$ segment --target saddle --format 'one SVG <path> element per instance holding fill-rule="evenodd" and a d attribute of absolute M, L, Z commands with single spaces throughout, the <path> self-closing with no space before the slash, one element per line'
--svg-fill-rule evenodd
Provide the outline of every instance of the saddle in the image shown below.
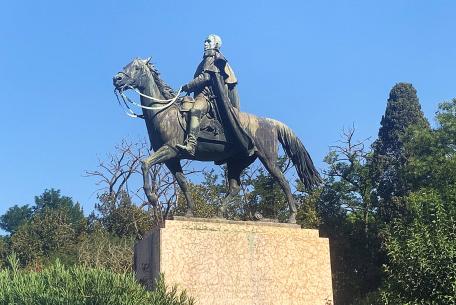
<path fill-rule="evenodd" d="M 215 111 L 213 106 L 211 104 L 209 111 L 201 118 L 200 125 L 200 130 L 198 136 L 198 141 L 211 142 L 227 142 L 226 136 L 222 125 L 216 117 Z M 178 105 L 180 113 L 179 122 L 184 131 L 187 131 L 187 126 L 189 119 L 189 111 L 192 109 L 194 101 L 193 97 L 188 96 L 184 96 L 180 101 Z"/>

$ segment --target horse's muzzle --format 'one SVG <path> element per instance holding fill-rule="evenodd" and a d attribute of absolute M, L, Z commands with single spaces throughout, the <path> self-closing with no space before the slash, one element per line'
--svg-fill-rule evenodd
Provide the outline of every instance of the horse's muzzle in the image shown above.
<path fill-rule="evenodd" d="M 117 73 L 113 78 L 113 84 L 116 89 L 120 90 L 126 85 L 123 82 L 124 77 L 123 76 L 121 73 Z"/>

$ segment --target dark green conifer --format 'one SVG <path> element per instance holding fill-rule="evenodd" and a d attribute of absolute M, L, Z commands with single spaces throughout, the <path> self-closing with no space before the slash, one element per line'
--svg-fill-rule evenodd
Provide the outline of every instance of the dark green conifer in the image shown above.
<path fill-rule="evenodd" d="M 429 129 L 429 124 L 424 116 L 416 93 L 416 89 L 410 83 L 398 83 L 391 89 L 385 112 L 382 118 L 377 140 L 373 144 L 372 170 L 373 176 L 372 178 L 378 201 L 379 214 L 383 221 L 388 222 L 395 217 L 400 216 L 401 212 L 401 203 L 400 197 L 404 196 L 407 192 L 407 186 L 400 173 L 407 160 L 406 152 L 404 148 L 403 138 L 407 130 L 412 126 Z"/>

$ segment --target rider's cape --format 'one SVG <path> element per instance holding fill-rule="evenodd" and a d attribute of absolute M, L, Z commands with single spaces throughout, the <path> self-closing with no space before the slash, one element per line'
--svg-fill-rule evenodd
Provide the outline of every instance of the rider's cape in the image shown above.
<path fill-rule="evenodd" d="M 222 54 L 217 52 L 210 59 L 206 57 L 203 70 L 210 74 L 211 86 L 215 97 L 215 101 L 214 105 L 216 114 L 224 128 L 227 138 L 240 148 L 245 154 L 250 155 L 254 154 L 255 147 L 253 139 L 245 130 L 241 124 L 239 114 L 239 108 L 235 108 L 234 106 L 239 107 L 239 101 L 235 100 L 237 97 L 236 85 L 237 81 L 233 71 Z"/>

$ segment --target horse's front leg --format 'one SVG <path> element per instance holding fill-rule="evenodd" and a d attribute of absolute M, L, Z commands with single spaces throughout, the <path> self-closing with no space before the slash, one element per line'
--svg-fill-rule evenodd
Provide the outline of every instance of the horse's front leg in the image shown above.
<path fill-rule="evenodd" d="M 188 187 L 187 179 L 186 179 L 181 166 L 180 161 L 181 160 L 175 159 L 166 162 L 166 165 L 175 178 L 180 188 L 183 193 L 187 203 L 187 210 L 185 216 L 188 217 L 193 217 L 193 211 L 194 205 L 192 197 L 190 191 Z"/>
<path fill-rule="evenodd" d="M 143 188 L 147 198 L 149 202 L 155 206 L 158 200 L 157 196 L 152 191 L 150 181 L 149 171 L 150 167 L 156 164 L 162 163 L 170 159 L 174 158 L 177 154 L 176 150 L 167 145 L 163 145 L 165 146 L 160 147 L 157 151 L 145 159 L 140 162 L 142 163 L 141 167 L 143 175 Z"/>

